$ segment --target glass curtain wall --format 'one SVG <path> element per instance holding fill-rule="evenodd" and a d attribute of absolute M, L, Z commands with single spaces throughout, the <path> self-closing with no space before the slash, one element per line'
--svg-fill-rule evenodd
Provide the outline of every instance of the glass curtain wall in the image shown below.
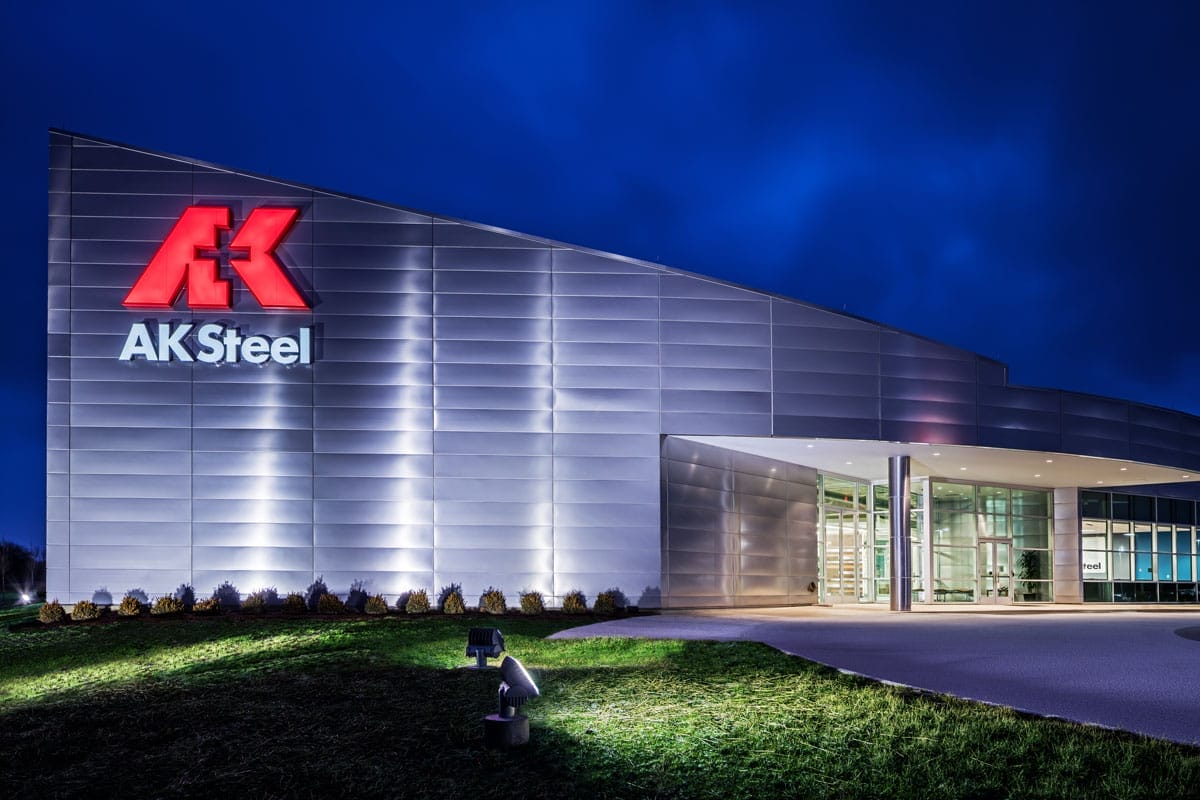
<path fill-rule="evenodd" d="M 821 474 L 821 519 L 818 527 L 819 545 L 819 578 L 822 601 L 833 603 L 887 602 L 890 598 L 890 563 L 888 489 L 886 483 L 871 483 Z M 926 597 L 923 580 L 924 481 L 914 480 L 912 485 L 911 506 L 913 581 L 913 601 L 922 602 Z"/>
<path fill-rule="evenodd" d="M 1129 602 L 1148 603 L 1197 602 L 1197 556 L 1200 534 L 1194 501 L 1103 492 L 1083 491 L 1081 495 L 1081 564 L 1085 602 Z"/>
<path fill-rule="evenodd" d="M 1052 600 L 1051 548 L 1052 532 L 1050 494 L 1044 490 L 979 485 L 935 480 L 932 484 L 932 533 L 930 570 L 931 598 L 935 603 L 1013 602 L 1047 602 Z"/>

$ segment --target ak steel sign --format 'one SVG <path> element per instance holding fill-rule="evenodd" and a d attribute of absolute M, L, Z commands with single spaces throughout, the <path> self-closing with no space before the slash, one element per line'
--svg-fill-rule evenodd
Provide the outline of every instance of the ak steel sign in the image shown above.
<path fill-rule="evenodd" d="M 122 302 L 125 307 L 171 309 L 185 291 L 189 308 L 205 310 L 232 309 L 232 288 L 230 280 L 219 276 L 223 257 L 262 308 L 304 312 L 310 308 L 274 254 L 302 211 L 298 208 L 264 207 L 253 209 L 222 251 L 222 233 L 232 231 L 232 209 L 227 206 L 197 206 L 186 208 Z M 302 326 L 294 336 L 243 335 L 239 328 L 218 323 L 163 323 L 149 321 L 132 324 L 118 359 L 129 362 L 141 357 L 148 361 L 263 364 L 269 361 L 284 365 L 312 363 L 312 328 Z"/>

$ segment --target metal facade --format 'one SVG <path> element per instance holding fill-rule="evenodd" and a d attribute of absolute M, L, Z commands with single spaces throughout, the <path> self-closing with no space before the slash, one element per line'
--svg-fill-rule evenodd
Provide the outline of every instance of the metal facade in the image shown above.
<path fill-rule="evenodd" d="M 663 434 L 839 437 L 997 446 L 1105 456 L 1200 468 L 1200 420 L 1177 412 L 1060 391 L 1008 387 L 1002 364 L 846 315 L 663 267 L 56 131 L 50 142 L 47 460 L 48 593 L 68 602 L 138 588 L 155 595 L 189 581 L 200 593 L 228 579 L 245 592 L 267 585 L 295 591 L 321 574 L 336 592 L 359 580 L 387 595 L 461 581 L 469 599 L 493 584 L 513 598 L 522 589 L 540 589 L 554 601 L 570 589 L 620 588 L 636 603 L 673 602 L 664 580 L 660 450 Z M 233 312 L 193 313 L 182 302 L 162 313 L 122 308 L 122 299 L 186 206 L 232 205 L 236 224 L 258 205 L 298 205 L 304 212 L 277 254 L 314 308 L 310 313 L 267 312 L 235 281 Z M 116 358 L 132 322 L 226 321 L 254 333 L 287 334 L 306 324 L 316 328 L 316 363 L 306 366 L 124 362 Z"/>

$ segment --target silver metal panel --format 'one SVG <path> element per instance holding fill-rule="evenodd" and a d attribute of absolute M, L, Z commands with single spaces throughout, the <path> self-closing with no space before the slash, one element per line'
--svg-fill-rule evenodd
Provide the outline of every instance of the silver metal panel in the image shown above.
<path fill-rule="evenodd" d="M 321 571 L 342 593 L 356 580 L 385 593 L 462 581 L 469 596 L 493 583 L 514 599 L 522 588 L 540 588 L 554 604 L 571 587 L 590 593 L 616 585 L 642 605 L 740 605 L 767 602 L 811 602 L 816 560 L 816 476 L 813 470 L 679 443 L 667 433 L 841 437 L 1052 449 L 1184 465 L 1200 459 L 1200 419 L 1117 401 L 1007 386 L 1004 366 L 969 353 L 820 308 L 645 264 L 122 147 L 56 134 L 51 137 L 47 309 L 47 541 L 53 543 L 49 583 L 68 600 L 136 579 L 160 594 L 191 578 L 199 589 L 231 579 L 246 592 L 264 585 L 302 589 Z M 121 300 L 184 208 L 196 202 L 230 205 L 238 226 L 256 205 L 297 203 L 304 211 L 276 253 L 316 307 L 308 314 L 264 312 L 236 277 L 229 313 L 192 313 L 180 301 L 171 319 L 234 322 L 244 329 L 278 336 L 312 324 L 317 336 L 315 365 L 220 366 L 116 361 L 132 322 L 165 315 L 122 308 Z M 191 549 L 206 551 L 185 569 L 149 567 L 136 553 Z"/>
<path fill-rule="evenodd" d="M 364 548 L 387 547 L 432 548 L 434 543 L 433 524 L 414 525 L 347 523 L 333 524 L 320 523 L 312 526 L 313 544 L 318 547 L 360 547 Z"/>

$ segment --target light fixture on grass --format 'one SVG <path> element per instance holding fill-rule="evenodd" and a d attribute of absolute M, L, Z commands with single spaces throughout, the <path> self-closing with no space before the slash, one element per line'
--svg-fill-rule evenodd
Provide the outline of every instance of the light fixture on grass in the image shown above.
<path fill-rule="evenodd" d="M 518 713 L 518 709 L 530 700 L 540 696 L 539 690 L 521 663 L 511 656 L 506 656 L 500 664 L 501 682 L 498 693 L 498 713 L 487 715 L 484 719 L 484 743 L 490 747 L 506 748 L 526 744 L 529 739 L 529 721 L 527 716 Z"/>
<path fill-rule="evenodd" d="M 469 629 L 466 655 L 476 657 L 477 661 L 475 668 L 482 669 L 487 668 L 487 658 L 497 658 L 505 651 L 504 640 L 500 630 L 492 628 L 473 627 Z"/>
<path fill-rule="evenodd" d="M 28 593 L 22 592 L 20 595 L 20 601 L 22 605 L 27 605 L 31 602 L 31 598 Z"/>

